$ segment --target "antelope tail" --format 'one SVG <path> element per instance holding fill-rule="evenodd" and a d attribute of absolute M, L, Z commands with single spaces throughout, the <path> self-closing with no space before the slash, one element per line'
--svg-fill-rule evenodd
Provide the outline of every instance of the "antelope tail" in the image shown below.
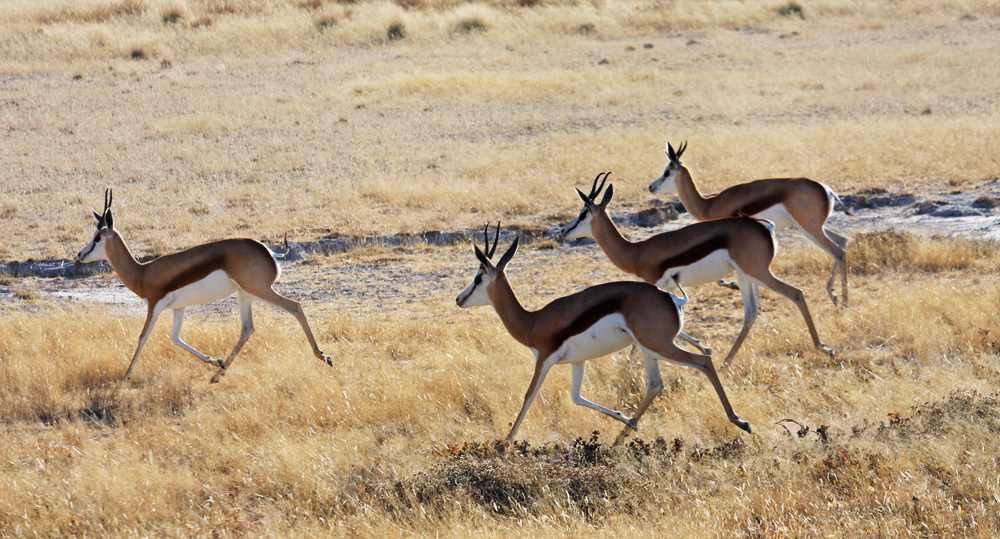
<path fill-rule="evenodd" d="M 679 297 L 671 293 L 670 294 L 674 301 L 678 309 L 680 309 L 689 301 L 689 297 L 681 286 L 678 280 L 679 274 L 680 273 L 673 275 L 672 279 L 678 290 L 679 290 L 683 297 Z"/>
<path fill-rule="evenodd" d="M 282 253 L 274 253 L 275 258 L 279 259 L 283 259 L 291 252 L 291 248 L 288 239 L 287 235 L 289 234 L 285 230 L 284 237 L 284 241 L 285 251 Z"/>
<path fill-rule="evenodd" d="M 830 190 L 830 194 L 835 202 L 840 205 L 841 209 L 843 210 L 845 214 L 851 217 L 858 217 L 843 201 L 838 194 Z"/>

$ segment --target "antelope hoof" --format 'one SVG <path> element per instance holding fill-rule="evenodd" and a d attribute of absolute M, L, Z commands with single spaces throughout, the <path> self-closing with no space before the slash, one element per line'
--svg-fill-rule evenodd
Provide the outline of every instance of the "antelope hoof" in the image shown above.
<path fill-rule="evenodd" d="M 506 458 L 510 455 L 509 449 L 511 448 L 513 441 L 509 438 L 502 441 L 497 442 L 495 448 L 498 454 Z"/>
<path fill-rule="evenodd" d="M 227 367 L 225 361 L 221 359 L 218 359 L 213 361 L 223 371 L 225 371 Z"/>
<path fill-rule="evenodd" d="M 835 354 L 836 354 L 834 350 L 821 343 L 819 347 L 828 354 L 831 359 L 835 358 Z"/>
<path fill-rule="evenodd" d="M 225 375 L 226 371 L 224 365 L 209 381 L 209 383 L 214 384 L 219 383 L 221 377 Z"/>
<path fill-rule="evenodd" d="M 740 290 L 738 283 L 725 281 L 720 279 L 717 282 L 718 285 L 729 288 L 735 290 Z"/>
<path fill-rule="evenodd" d="M 637 431 L 637 418 L 632 418 L 628 420 L 627 424 L 632 430 Z"/>
<path fill-rule="evenodd" d="M 329 366 L 333 367 L 333 362 L 331 357 L 327 355 L 320 349 L 314 349 L 314 353 L 319 359 L 323 361 Z"/>
<path fill-rule="evenodd" d="M 746 421 L 740 420 L 737 415 L 736 422 L 737 426 L 744 430 L 749 434 L 752 434 L 752 429 L 750 423 Z"/>

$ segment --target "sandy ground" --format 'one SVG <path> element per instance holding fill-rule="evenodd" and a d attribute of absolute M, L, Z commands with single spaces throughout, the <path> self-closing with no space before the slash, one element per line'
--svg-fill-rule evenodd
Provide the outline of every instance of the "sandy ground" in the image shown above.
<path fill-rule="evenodd" d="M 468 254 L 467 241 L 457 234 L 456 245 L 410 245 L 391 247 L 364 247 L 365 240 L 355 242 L 359 246 L 338 254 L 328 255 L 309 253 L 310 245 L 300 244 L 293 262 L 282 262 L 283 274 L 276 287 L 279 292 L 299 300 L 312 312 L 350 308 L 356 313 L 403 309 L 415 302 L 432 302 L 447 306 L 465 285 L 475 266 Z M 1000 181 L 990 180 L 975 188 L 958 193 L 948 189 L 925 196 L 883 193 L 850 194 L 843 197 L 854 208 L 855 218 L 836 210 L 828 222 L 829 228 L 851 235 L 861 232 L 894 228 L 929 235 L 956 235 L 1000 241 L 1000 208 L 991 207 L 990 200 L 1000 200 Z M 92 275 L 57 277 L 38 276 L 7 280 L 0 288 L 0 300 L 31 309 L 33 299 L 55 300 L 58 305 L 100 304 L 129 316 L 142 317 L 145 311 L 145 302 L 125 288 L 104 262 L 91 267 Z M 590 240 L 559 244 L 557 248 L 523 248 L 518 258 L 519 271 L 537 271 L 579 258 L 592 262 L 603 259 L 603 255 Z M 693 223 L 689 214 L 681 213 L 678 219 L 642 227 L 633 225 L 635 214 L 615 214 L 626 236 L 637 239 Z M 187 309 L 190 318 L 209 317 L 237 318 L 235 298 L 231 298 Z M 794 227 L 777 233 L 779 244 L 785 248 L 806 244 L 808 240 Z M 607 265 L 605 273 L 590 276 L 593 282 L 628 278 Z M 46 268 L 74 268 L 69 260 L 54 260 L 35 265 L 43 275 Z M 559 290 L 534 290 L 532 296 L 551 297 L 560 294 Z M 568 214 L 563 222 L 552 217 L 553 226 L 544 234 L 550 238 L 556 227 L 573 218 Z M 508 230 L 504 237 L 508 242 L 512 236 Z M 33 267 L 25 263 L 22 270 Z"/>

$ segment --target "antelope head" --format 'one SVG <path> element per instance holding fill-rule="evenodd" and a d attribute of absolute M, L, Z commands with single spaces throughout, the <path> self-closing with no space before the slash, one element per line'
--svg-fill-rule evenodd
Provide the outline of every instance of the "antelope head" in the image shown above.
<path fill-rule="evenodd" d="M 662 175 L 649 186 L 650 193 L 667 192 L 671 193 L 677 191 L 676 182 L 676 178 L 678 174 L 683 167 L 680 158 L 687 146 L 687 142 L 682 143 L 676 152 L 667 141 L 665 152 L 670 160 Z"/>
<path fill-rule="evenodd" d="M 573 188 L 585 204 L 579 216 L 570 223 L 560 229 L 560 235 L 566 239 L 592 237 L 592 223 L 595 216 L 603 212 L 613 197 L 613 185 L 609 184 L 600 203 L 595 200 L 604 188 L 606 179 L 612 172 L 605 172 L 597 175 L 588 196 L 577 188 Z M 601 183 L 598 185 L 599 179 Z"/>
<path fill-rule="evenodd" d="M 106 247 L 109 239 L 114 235 L 113 218 L 111 207 L 113 195 L 112 190 L 108 188 L 105 194 L 105 203 L 103 212 L 99 214 L 96 211 L 92 210 L 93 215 L 97 221 L 96 227 L 97 229 L 90 243 L 78 253 L 75 259 L 76 262 L 85 263 L 107 259 Z"/>
<path fill-rule="evenodd" d="M 515 237 L 513 243 L 501 257 L 498 263 L 494 265 L 491 260 L 496 250 L 500 232 L 500 225 L 498 221 L 496 233 L 491 248 L 488 233 L 488 223 L 484 229 L 485 251 L 474 244 L 474 253 L 481 264 L 472 282 L 456 299 L 458 306 L 463 308 L 491 304 L 492 302 L 489 292 L 491 286 L 499 275 L 502 275 L 506 266 L 516 252 L 519 238 Z"/>

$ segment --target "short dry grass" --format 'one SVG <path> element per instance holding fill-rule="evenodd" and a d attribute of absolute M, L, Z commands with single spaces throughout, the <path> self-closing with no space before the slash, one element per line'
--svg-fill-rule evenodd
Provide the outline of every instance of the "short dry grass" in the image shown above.
<path fill-rule="evenodd" d="M 721 28 L 800 27 L 808 23 L 850 28 L 880 28 L 886 18 L 917 17 L 975 20 L 981 16 L 995 16 L 1000 9 L 995 0 L 956 1 L 924 0 L 901 3 L 835 0 L 815 1 L 803 5 L 793 1 L 677 0 L 667 3 L 644 0 L 613 0 L 585 3 L 562 0 L 496 0 L 472 4 L 451 0 L 344 1 L 328 0 L 44 0 L 11 0 L 0 6 L 2 58 L 22 63 L 101 59 L 114 57 L 143 59 L 215 52 L 236 49 L 256 52 L 289 48 L 341 45 L 382 45 L 401 41 L 436 44 L 456 39 L 481 38 L 510 41 L 549 39 L 577 35 L 598 36 L 643 36 L 682 31 L 697 31 Z"/>
<path fill-rule="evenodd" d="M 340 255 L 289 271 L 335 271 L 347 257 L 357 266 L 387 261 L 441 276 L 409 285 L 410 295 L 361 315 L 338 300 L 306 305 L 319 338 L 336 362 L 332 369 L 313 359 L 294 319 L 258 308 L 256 334 L 220 385 L 208 385 L 210 369 L 170 342 L 163 322 L 148 343 L 133 382 L 119 384 L 142 319 L 137 309 L 116 317 L 101 309 L 43 302 L 7 307 L 0 318 L 0 414 L 4 443 L 0 528 L 13 536 L 128 535 L 217 536 L 505 536 L 517 529 L 544 536 L 617 534 L 682 536 L 992 536 L 1000 532 L 998 468 L 1000 349 L 994 314 L 1000 306 L 997 245 L 890 233 L 860 236 L 852 270 L 852 309 L 832 307 L 823 290 L 828 262 L 812 247 L 785 249 L 774 268 L 783 278 L 804 288 L 824 340 L 839 351 L 834 361 L 809 348 L 804 325 L 793 306 L 765 292 L 764 311 L 724 383 L 737 411 L 755 425 L 752 437 L 729 425 L 705 377 L 686 369 L 664 365 L 665 390 L 626 447 L 607 445 L 620 425 L 570 401 L 568 369 L 554 369 L 527 417 L 512 455 L 499 458 L 490 441 L 503 435 L 518 409 L 530 375 L 530 354 L 505 334 L 492 309 L 459 310 L 452 302 L 475 269 L 467 246 Z M 588 274 L 615 279 L 616 272 L 594 246 L 537 250 L 527 245 L 511 265 L 511 278 L 523 302 L 533 308 L 586 282 Z M 738 296 L 717 286 L 698 288 L 687 308 L 688 329 L 721 351 L 735 335 L 741 313 Z M 644 384 L 642 369 L 619 354 L 592 364 L 584 389 L 590 399 L 629 411 L 639 400 Z M 219 356 L 236 338 L 236 320 L 201 316 L 188 323 L 183 336 L 194 346 Z"/>
<path fill-rule="evenodd" d="M 603 170 L 615 170 L 621 205 L 645 205 L 651 198 L 644 188 L 663 170 L 665 140 L 691 142 L 685 160 L 707 192 L 761 176 L 811 176 L 844 193 L 874 187 L 917 193 L 976 188 L 996 176 L 1000 119 L 994 90 L 1000 83 L 1000 72 L 992 68 L 995 15 L 992 5 L 861 3 L 858 18 L 832 3 L 806 5 L 807 19 L 781 17 L 765 2 L 673 2 L 664 13 L 707 10 L 707 22 L 652 29 L 631 23 L 599 33 L 541 33 L 536 41 L 509 32 L 526 31 L 535 10 L 564 10 L 585 19 L 617 8 L 556 4 L 533 8 L 501 8 L 475 4 L 455 7 L 507 34 L 471 33 L 427 43 L 409 39 L 382 45 L 318 42 L 272 43 L 249 27 L 237 33 L 256 37 L 254 53 L 238 51 L 241 39 L 220 36 L 217 50 L 184 45 L 183 34 L 220 32 L 222 21 L 206 29 L 165 30 L 151 2 L 139 15 L 118 14 L 102 23 L 74 21 L 113 2 L 4 4 L 6 16 L 24 22 L 29 30 L 1 47 L 6 73 L 0 112 L 0 145 L 4 150 L 0 212 L 19 241 L 0 243 L 0 260 L 69 257 L 89 239 L 89 208 L 100 204 L 105 186 L 115 186 L 119 223 L 139 253 L 161 253 L 221 237 L 246 235 L 275 242 L 288 230 L 295 241 L 336 233 L 347 236 L 476 227 L 488 216 L 523 225 L 576 209 L 572 190 Z M 176 50 L 157 51 L 157 41 L 134 60 L 130 45 L 122 44 L 120 53 L 35 57 L 59 39 L 32 29 L 118 22 L 128 28 L 154 27 L 169 33 Z M 289 13 L 311 14 L 312 6 L 263 3 L 245 13 L 232 3 L 187 5 L 193 19 L 215 9 L 219 18 L 247 24 L 256 16 L 279 23 Z M 382 4 L 323 4 L 320 9 L 372 10 Z M 405 16 L 450 16 L 451 10 L 409 9 Z M 760 19 L 746 15 L 745 9 L 772 13 Z M 908 9 L 906 18 L 881 12 Z M 508 12 L 518 20 L 490 21 Z"/>
<path fill-rule="evenodd" d="M 168 536 L 173 537 L 631 536 L 706 537 L 993 537 L 1000 535 L 999 358 L 1000 260 L 995 242 L 865 230 L 852 238 L 849 311 L 832 306 L 824 290 L 831 259 L 803 241 L 783 242 L 774 272 L 805 291 L 822 339 L 839 352 L 834 360 L 812 349 L 801 317 L 791 304 L 765 291 L 762 315 L 723 382 L 737 411 L 755 426 L 751 436 L 729 425 L 706 378 L 688 369 L 664 365 L 665 388 L 627 447 L 608 446 L 621 425 L 571 402 L 568 369 L 554 369 L 521 428 L 518 446 L 500 458 L 491 442 L 508 431 L 531 375 L 531 355 L 510 338 L 490 308 L 460 311 L 453 302 L 476 268 L 468 246 L 371 248 L 287 264 L 278 290 L 302 300 L 321 345 L 336 359 L 332 369 L 313 358 L 295 320 L 262 306 L 255 311 L 257 331 L 220 385 L 208 385 L 211 369 L 169 341 L 169 322 L 160 321 L 130 383 L 120 384 L 142 323 L 142 312 L 108 275 L 77 280 L 1 278 L 0 290 L 0 537 Z M 1000 71 L 994 68 L 1000 7 L 994 0 L 882 2 L 563 0 L 340 2 L 329 0 L 15 0 L 0 3 L 0 214 L 6 227 L 0 261 L 69 257 L 88 242 L 105 187 L 115 187 L 116 224 L 138 254 L 162 253 L 230 235 L 292 240 L 480 227 L 486 220 L 543 228 L 580 210 L 573 191 L 604 170 L 615 171 L 617 214 L 650 204 L 646 186 L 662 171 L 664 140 L 691 142 L 685 160 L 707 192 L 760 176 L 809 175 L 844 193 L 873 188 L 923 194 L 981 190 L 997 177 Z M 568 248 L 545 241 L 523 247 L 509 269 L 520 298 L 531 308 L 595 282 L 624 278 L 594 246 Z M 710 285 L 691 292 L 686 328 L 722 354 L 737 333 L 743 311 L 734 292 Z M 643 369 L 620 353 L 590 365 L 583 392 L 592 400 L 631 412 L 644 389 Z M 239 334 L 235 311 L 225 302 L 190 312 L 183 338 L 216 357 L 227 353 Z"/>

